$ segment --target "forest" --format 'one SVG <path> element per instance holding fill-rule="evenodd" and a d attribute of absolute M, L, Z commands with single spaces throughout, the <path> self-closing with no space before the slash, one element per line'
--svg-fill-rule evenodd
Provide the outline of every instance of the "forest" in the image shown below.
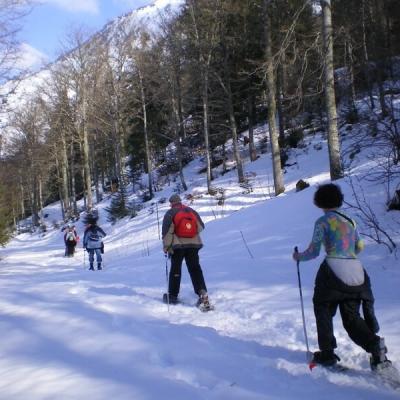
<path fill-rule="evenodd" d="M 273 183 L 275 196 L 285 191 L 284 168 L 290 149 L 299 146 L 306 131 L 323 130 L 328 140 L 331 180 L 343 177 L 347 167 L 342 161 L 339 127 L 367 121 L 368 131 L 354 150 L 355 154 L 363 146 L 374 146 L 384 154 L 387 162 L 374 178 L 391 180 L 399 174 L 400 150 L 399 116 L 393 105 L 395 96 L 399 94 L 400 4 L 397 0 L 182 0 L 180 7 L 168 6 L 154 17 L 153 25 L 144 24 L 134 17 L 135 11 L 118 19 L 93 36 L 81 28 L 69 33 L 63 54 L 39 73 L 43 78 L 32 93 L 17 102 L 12 100 L 19 88 L 31 81 L 32 77 L 19 78 L 11 74 L 9 59 L 13 57 L 15 25 L 23 12 L 19 0 L 2 0 L 0 50 L 1 115 L 0 134 L 0 243 L 4 245 L 25 218 L 31 218 L 31 229 L 45 229 L 42 208 L 48 204 L 59 201 L 65 222 L 79 217 L 78 201 L 84 198 L 84 210 L 92 210 L 106 193 L 114 193 L 112 216 L 118 218 L 135 212 L 125 199 L 134 192 L 144 201 L 150 201 L 160 185 L 175 175 L 183 192 L 187 189 L 183 167 L 196 156 L 204 157 L 204 167 L 199 173 L 206 175 L 208 194 L 217 194 L 213 182 L 213 167 L 222 165 L 224 170 L 235 168 L 238 185 L 245 185 L 247 180 L 238 143 L 245 141 L 249 159 L 254 161 L 264 149 L 255 145 L 253 133 L 258 124 L 268 124 L 269 134 L 264 143 L 272 154 Z M 355 104 L 364 98 L 363 113 Z M 232 142 L 232 154 L 227 152 L 227 141 Z"/>

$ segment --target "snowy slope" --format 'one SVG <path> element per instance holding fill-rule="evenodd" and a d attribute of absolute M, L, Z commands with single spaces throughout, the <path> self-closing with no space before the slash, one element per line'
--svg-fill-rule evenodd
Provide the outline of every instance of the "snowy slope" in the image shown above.
<path fill-rule="evenodd" d="M 3 128 L 2 137 L 3 142 L 0 148 L 0 156 L 7 152 L 7 148 L 17 134 L 14 128 L 9 126 L 12 122 L 14 113 L 23 109 L 32 100 L 39 95 L 46 101 L 46 92 L 52 79 L 52 72 L 57 66 L 64 62 L 64 56 L 60 56 L 60 58 L 53 63 L 43 66 L 41 70 L 37 72 L 31 73 L 26 72 L 26 76 L 17 82 L 10 81 L 0 86 L 0 95 L 7 96 L 0 108 L 0 127 Z M 147 31 L 150 35 L 155 35 L 159 32 L 162 16 L 166 20 L 170 14 L 178 13 L 183 3 L 183 0 L 155 0 L 153 4 L 136 9 L 107 23 L 100 31 L 96 33 L 88 40 L 89 50 L 93 42 L 95 45 L 98 40 L 114 44 L 119 38 L 123 31 L 127 37 L 133 31 L 138 29 Z M 110 53 L 113 53 L 112 48 Z"/>
<path fill-rule="evenodd" d="M 154 400 L 162 398 L 179 400 L 328 399 L 399 399 L 399 393 L 383 385 L 370 374 L 367 354 L 349 340 L 337 316 L 335 323 L 339 354 L 344 363 L 355 368 L 351 375 L 329 373 L 318 368 L 311 372 L 307 369 L 296 269 L 290 254 L 296 244 L 301 249 L 307 246 L 312 234 L 314 220 L 321 214 L 311 203 L 315 186 L 296 194 L 293 187 L 300 177 L 313 184 L 328 180 L 328 158 L 325 140 L 321 151 L 313 147 L 322 137 L 309 137 L 308 149 L 297 151 L 294 165 L 285 173 L 286 194 L 270 198 L 271 162 L 269 153 L 245 168 L 255 190 L 246 194 L 236 183 L 234 171 L 218 178 L 214 184 L 226 190 L 225 206 L 218 206 L 216 199 L 205 194 L 204 176 L 196 173 L 201 163 L 197 159 L 186 167 L 185 174 L 195 197 L 193 204 L 207 223 L 203 236 L 205 245 L 200 254 L 208 289 L 217 310 L 204 314 L 191 305 L 196 301 L 185 267 L 180 294 L 186 304 L 168 307 L 160 301 L 166 286 L 166 263 L 158 236 L 158 220 L 155 206 L 144 208 L 135 219 L 126 219 L 112 226 L 106 222 L 105 203 L 100 206 L 101 224 L 108 233 L 106 240 L 105 271 L 89 272 L 82 248 L 73 259 L 65 259 L 61 231 L 51 230 L 43 237 L 25 234 L 14 239 L 6 249 L 0 250 L 0 324 L 3 334 L 0 343 L 0 400 L 78 400 L 83 399 Z M 384 249 L 369 241 L 361 257 L 371 277 L 375 293 L 378 317 L 394 364 L 400 368 L 399 303 L 400 271 L 397 260 Z M 321 258 L 301 265 L 306 318 L 311 350 L 317 350 L 315 325 L 311 301 L 314 277 Z M 55 204 L 47 209 L 49 224 L 60 212 Z M 161 220 L 168 204 L 158 204 L 158 213 Z M 172 186 L 156 194 L 159 198 L 169 196 Z M 351 192 L 347 182 L 341 183 L 348 201 Z M 378 196 L 378 186 L 370 196 Z M 358 172 L 364 168 L 361 161 Z"/>

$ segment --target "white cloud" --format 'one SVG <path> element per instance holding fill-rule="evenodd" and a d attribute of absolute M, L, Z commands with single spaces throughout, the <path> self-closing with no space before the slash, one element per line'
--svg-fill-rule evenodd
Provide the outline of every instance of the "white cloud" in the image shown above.
<path fill-rule="evenodd" d="M 50 4 L 58 7 L 70 12 L 85 12 L 93 14 L 99 14 L 99 0 L 36 0 L 43 4 Z"/>
<path fill-rule="evenodd" d="M 43 53 L 26 43 L 22 43 L 20 47 L 20 56 L 17 62 L 17 68 L 24 70 L 27 69 L 34 70 L 41 66 L 47 62 L 48 62 L 48 57 Z"/>

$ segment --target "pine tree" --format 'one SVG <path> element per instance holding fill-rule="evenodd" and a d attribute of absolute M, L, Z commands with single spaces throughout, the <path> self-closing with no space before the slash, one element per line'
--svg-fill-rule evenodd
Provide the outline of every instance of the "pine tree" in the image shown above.
<path fill-rule="evenodd" d="M 126 193 L 124 187 L 121 187 L 119 191 L 113 194 L 110 207 L 105 208 L 109 215 L 108 214 L 107 220 L 113 224 L 117 222 L 117 220 L 121 219 L 126 216 L 130 214 L 129 209 L 127 205 L 127 198 Z"/>

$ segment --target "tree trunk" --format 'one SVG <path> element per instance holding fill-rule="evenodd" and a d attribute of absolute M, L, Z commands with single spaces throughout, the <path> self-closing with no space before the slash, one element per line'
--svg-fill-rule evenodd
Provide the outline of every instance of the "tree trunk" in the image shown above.
<path fill-rule="evenodd" d="M 366 9 L 365 4 L 365 0 L 362 0 L 362 23 L 363 41 L 363 45 L 362 43 L 363 49 L 364 72 L 366 77 L 366 80 L 367 88 L 370 100 L 371 108 L 373 109 L 375 108 L 375 104 L 373 94 L 373 90 L 371 80 L 370 72 L 369 57 L 367 45 L 366 20 L 366 16 L 365 13 Z"/>
<path fill-rule="evenodd" d="M 176 96 L 178 119 L 180 136 L 183 140 L 184 139 L 186 138 L 186 133 L 185 126 L 183 118 L 182 104 L 181 85 L 181 83 L 179 75 L 179 71 L 175 71 L 175 75 L 176 75 L 175 79 L 176 85 Z"/>
<path fill-rule="evenodd" d="M 209 119 L 208 110 L 208 71 L 203 72 L 203 91 L 202 95 L 203 107 L 203 123 L 204 143 L 206 158 L 206 165 L 207 171 L 206 170 L 207 179 L 207 190 L 210 195 L 212 192 L 211 183 L 212 179 L 211 162 L 210 152 L 209 137 L 209 127 L 208 123 Z"/>
<path fill-rule="evenodd" d="M 87 210 L 91 211 L 93 207 L 92 186 L 90 166 L 89 147 L 87 124 L 86 115 L 86 109 L 87 107 L 85 95 L 84 94 L 82 101 L 82 112 L 83 118 L 82 125 L 83 123 L 82 130 L 82 141 L 83 161 L 84 179 L 86 190 L 86 206 Z"/>
<path fill-rule="evenodd" d="M 178 163 L 179 171 L 179 175 L 183 189 L 185 192 L 188 188 L 186 184 L 183 172 L 183 157 L 181 141 L 182 141 L 182 133 L 183 131 L 181 121 L 181 116 L 179 112 L 179 103 L 173 93 L 172 98 L 172 104 L 175 122 L 175 144 L 177 152 Z"/>
<path fill-rule="evenodd" d="M 284 146 L 285 140 L 285 128 L 284 109 L 283 105 L 284 89 L 284 75 L 282 63 L 285 62 L 283 58 L 278 66 L 277 75 L 277 103 L 278 109 L 279 131 L 279 141 L 281 146 Z"/>
<path fill-rule="evenodd" d="M 270 0 L 264 0 L 265 22 L 265 38 L 266 74 L 268 105 L 268 121 L 270 138 L 271 144 L 272 162 L 274 181 L 275 196 L 276 196 L 284 192 L 283 175 L 281 165 L 280 150 L 278 132 L 276 125 L 276 110 L 275 87 L 275 83 L 274 68 L 272 56 L 272 51 L 271 22 L 268 8 L 270 4 Z"/>
<path fill-rule="evenodd" d="M 146 160 L 146 164 L 148 176 L 148 182 L 149 196 L 151 200 L 154 196 L 153 191 L 152 168 L 149 143 L 148 134 L 147 116 L 146 99 L 144 89 L 143 78 L 140 70 L 139 73 L 140 86 L 141 94 L 141 98 L 143 117 L 143 125 L 145 145 Z"/>
<path fill-rule="evenodd" d="M 248 123 L 249 141 L 249 151 L 250 161 L 252 162 L 256 160 L 257 156 L 256 149 L 254 141 L 254 127 L 255 117 L 254 112 L 255 108 L 254 103 L 254 95 L 251 91 L 251 88 L 249 88 L 250 92 L 248 96 L 247 103 L 248 101 L 248 117 L 249 125 Z"/>
<path fill-rule="evenodd" d="M 323 15 L 323 30 L 324 52 L 324 72 L 325 94 L 326 109 L 328 122 L 328 144 L 329 150 L 330 172 L 331 180 L 335 180 L 343 177 L 343 171 L 341 162 L 339 136 L 337 125 L 337 115 L 335 95 L 334 82 L 333 44 L 331 9 L 331 0 L 321 0 L 321 3 Z"/>
<path fill-rule="evenodd" d="M 63 195 L 63 185 L 60 168 L 60 163 L 57 156 L 55 158 L 55 163 L 57 174 L 58 182 L 61 182 L 61 184 L 58 184 L 58 192 L 60 205 L 62 217 L 62 221 L 66 221 L 65 198 L 64 200 Z"/>
<path fill-rule="evenodd" d="M 354 63 L 353 50 L 353 46 L 351 42 L 351 37 L 352 36 L 348 35 L 346 42 L 348 58 L 348 68 L 350 85 L 349 90 L 350 91 L 349 96 L 350 102 L 350 106 L 353 112 L 357 115 L 356 98 L 356 94 L 354 78 Z"/>
<path fill-rule="evenodd" d="M 102 200 L 102 196 L 100 191 L 99 188 L 99 174 L 96 159 L 97 155 L 96 157 L 95 147 L 93 143 L 91 146 L 91 155 L 92 153 L 91 162 L 91 172 L 92 170 L 94 189 L 95 187 L 96 202 L 98 203 Z"/>
<path fill-rule="evenodd" d="M 243 166 L 238 144 L 238 138 L 237 125 L 234 112 L 233 97 L 231 84 L 230 79 L 230 72 L 228 62 L 228 54 L 225 48 L 224 64 L 225 86 L 223 83 L 222 85 L 225 90 L 227 99 L 227 103 L 230 125 L 232 135 L 233 147 L 233 152 L 237 170 L 238 178 L 238 183 L 243 183 L 245 180 Z"/>
<path fill-rule="evenodd" d="M 375 0 L 374 2 L 375 8 L 371 13 L 374 18 L 374 39 L 375 37 L 374 45 L 375 49 L 376 75 L 379 94 L 379 98 L 381 109 L 382 117 L 386 117 L 390 114 L 385 100 L 384 81 L 384 72 L 386 61 L 389 57 L 387 45 L 387 37 L 385 34 L 385 25 L 384 13 L 381 7 L 382 3 L 383 2 Z"/>
<path fill-rule="evenodd" d="M 21 215 L 21 219 L 25 219 L 26 214 L 25 207 L 24 199 L 25 195 L 24 188 L 22 180 L 22 173 L 20 173 L 20 184 L 19 182 L 20 190 L 20 201 Z"/>
<path fill-rule="evenodd" d="M 60 167 L 61 171 L 61 190 L 60 190 L 62 197 L 61 197 L 63 204 L 64 211 L 63 220 L 71 218 L 71 208 L 69 199 L 68 184 L 68 161 L 66 141 L 65 142 L 64 131 L 61 134 L 61 163 Z M 58 165 L 58 158 L 57 163 Z"/>
<path fill-rule="evenodd" d="M 74 156 L 74 146 L 72 142 L 70 145 L 70 166 L 69 170 L 70 180 L 70 204 L 72 204 L 73 210 L 73 214 L 74 216 L 78 216 L 77 198 L 76 189 L 76 185 L 75 176 L 76 170 Z"/>
<path fill-rule="evenodd" d="M 229 79 L 227 79 L 227 98 L 229 114 L 230 125 L 232 134 L 233 146 L 233 151 L 236 164 L 237 171 L 238 177 L 238 182 L 242 184 L 245 180 L 243 166 L 238 144 L 238 137 L 236 120 L 235 119 L 233 103 L 231 87 Z"/>
<path fill-rule="evenodd" d="M 39 210 L 38 214 L 39 214 L 40 225 L 44 225 L 43 206 L 43 199 L 42 182 L 42 178 L 40 175 L 38 178 L 38 206 Z"/>
<path fill-rule="evenodd" d="M 30 197 L 31 203 L 31 214 L 32 222 L 33 226 L 37 226 L 39 225 L 38 206 L 38 187 L 36 174 L 34 174 L 31 178 L 31 193 Z"/>
<path fill-rule="evenodd" d="M 115 141 L 114 152 L 115 164 L 116 176 L 118 179 L 120 185 L 123 185 L 122 178 L 122 167 L 121 163 L 122 155 L 122 147 L 121 138 L 118 120 L 117 121 L 117 117 L 114 113 L 114 124 L 113 122 L 114 134 Z"/>

